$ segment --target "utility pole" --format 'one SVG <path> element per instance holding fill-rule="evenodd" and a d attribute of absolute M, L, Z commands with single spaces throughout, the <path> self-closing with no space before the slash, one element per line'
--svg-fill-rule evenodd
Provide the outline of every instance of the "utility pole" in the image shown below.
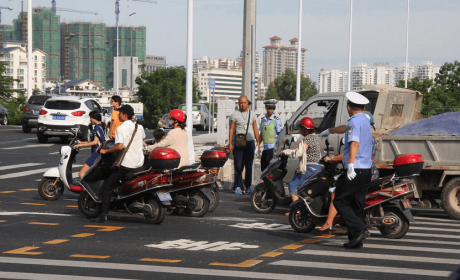
<path fill-rule="evenodd" d="M 256 9 L 256 0 L 244 0 L 244 9 L 243 32 L 243 58 L 242 81 L 242 85 L 243 95 L 246 95 L 250 101 L 254 103 L 255 99 L 254 95 L 252 93 L 252 70 L 254 66 L 252 58 L 254 52 L 252 51 L 253 35 L 255 43 Z"/>
<path fill-rule="evenodd" d="M 349 31 L 349 46 L 348 65 L 348 91 L 352 90 L 351 89 L 351 74 L 352 76 L 351 69 L 351 62 L 352 44 L 352 28 L 353 10 L 353 0 L 350 0 L 350 12 Z"/>
<path fill-rule="evenodd" d="M 28 42 L 27 53 L 27 75 L 27 99 L 32 96 L 32 69 L 33 65 L 32 58 L 32 27 L 32 0 L 28 0 L 28 5 L 27 26 L 27 38 Z"/>
<path fill-rule="evenodd" d="M 409 18 L 410 4 L 410 0 L 407 0 L 407 17 L 406 36 L 406 48 L 405 67 L 404 69 L 405 73 L 405 88 L 407 88 L 408 72 L 408 55 L 409 37 Z"/>
<path fill-rule="evenodd" d="M 297 70 L 296 91 L 296 101 L 300 101 L 301 81 L 302 76 L 301 69 L 302 69 L 301 64 L 301 54 L 302 56 L 301 49 L 301 43 L 302 23 L 302 15 L 303 9 L 302 4 L 302 0 L 299 0 L 299 9 L 298 30 L 298 42 L 297 63 Z"/>
<path fill-rule="evenodd" d="M 193 91 L 193 22 L 194 24 L 193 15 L 193 8 L 194 0 L 187 0 L 187 45 L 186 68 L 186 113 L 187 117 L 186 124 L 186 128 L 188 135 L 188 147 L 190 162 L 192 165 L 195 161 L 192 133 L 193 127 L 192 113 Z"/>

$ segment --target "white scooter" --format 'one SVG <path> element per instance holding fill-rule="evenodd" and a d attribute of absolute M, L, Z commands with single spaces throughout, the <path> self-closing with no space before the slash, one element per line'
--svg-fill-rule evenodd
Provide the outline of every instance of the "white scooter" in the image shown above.
<path fill-rule="evenodd" d="M 74 193 L 79 193 L 83 191 L 82 187 L 74 184 L 72 176 L 72 165 L 76 160 L 76 156 L 79 152 L 79 149 L 74 147 L 79 143 L 77 137 L 77 132 L 75 129 L 74 133 L 75 137 L 71 141 L 68 146 L 62 146 L 59 151 L 61 157 L 60 159 L 59 166 L 48 170 L 43 174 L 43 178 L 38 185 L 38 192 L 43 199 L 51 201 L 56 200 L 63 194 L 65 188 Z"/>

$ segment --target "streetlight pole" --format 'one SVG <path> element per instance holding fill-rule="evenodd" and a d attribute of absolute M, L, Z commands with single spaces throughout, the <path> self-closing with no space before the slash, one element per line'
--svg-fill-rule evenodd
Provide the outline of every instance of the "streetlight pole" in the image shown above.
<path fill-rule="evenodd" d="M 408 53 L 409 35 L 409 10 L 410 0 L 407 0 L 407 18 L 406 35 L 406 51 L 405 68 L 405 88 L 407 88 L 408 70 Z"/>
<path fill-rule="evenodd" d="M 192 137 L 193 123 L 192 117 L 193 87 L 193 22 L 194 24 L 193 15 L 193 9 L 194 0 L 187 0 L 187 44 L 186 67 L 186 113 L 187 117 L 186 124 L 186 129 L 188 133 L 188 151 L 191 164 L 195 162 L 194 155 L 193 141 Z"/>
<path fill-rule="evenodd" d="M 348 85 L 347 90 L 350 91 L 351 87 L 351 58 L 352 40 L 352 27 L 353 9 L 353 0 L 350 0 L 350 14 L 349 33 L 349 47 L 348 66 Z"/>
<path fill-rule="evenodd" d="M 302 0 L 299 0 L 299 8 L 298 37 L 298 45 L 297 64 L 297 72 L 296 91 L 296 101 L 300 101 L 301 81 L 301 37 L 302 17 Z"/>
<path fill-rule="evenodd" d="M 28 0 L 28 4 L 27 13 L 28 11 L 27 20 L 27 39 L 28 43 L 27 52 L 27 65 L 28 63 L 27 72 L 27 98 L 29 98 L 32 94 L 32 49 L 33 45 L 32 38 L 32 0 Z"/>
<path fill-rule="evenodd" d="M 124 18 L 121 19 L 116 22 L 116 38 L 117 36 L 116 45 L 117 50 L 116 57 L 117 57 L 116 62 L 116 91 L 118 96 L 119 94 L 119 23 L 123 20 L 137 13 L 135 12 L 130 14 Z"/>

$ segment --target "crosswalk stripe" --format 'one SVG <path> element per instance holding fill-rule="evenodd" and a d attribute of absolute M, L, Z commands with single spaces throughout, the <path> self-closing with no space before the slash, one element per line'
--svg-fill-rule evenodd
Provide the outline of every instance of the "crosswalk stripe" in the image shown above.
<path fill-rule="evenodd" d="M 283 260 L 270 263 L 270 265 L 288 266 L 295 267 L 310 268 L 314 268 L 340 270 L 365 271 L 375 273 L 409 274 L 410 275 L 436 276 L 443 277 L 450 275 L 451 271 L 428 270 L 408 268 L 386 267 L 359 265 L 346 264 L 326 262 L 325 263 L 319 262 L 300 261 L 290 260 Z"/>
<path fill-rule="evenodd" d="M 83 278 L 85 278 L 89 279 L 88 276 L 76 276 L 66 275 L 50 274 L 34 273 L 12 272 L 0 272 L 0 278 L 3 279 L 14 279 L 37 280 L 79 280 Z M 135 280 L 133 279 L 122 278 L 118 278 L 108 277 L 110 278 L 102 277 L 90 277 L 90 279 L 95 280 L 111 280 L 109 279 L 118 280 Z"/>
<path fill-rule="evenodd" d="M 460 239 L 460 236 L 458 235 L 437 234 L 423 233 L 418 233 L 410 232 L 410 231 L 405 235 L 408 236 L 413 236 L 431 238 L 441 238 L 456 239 Z M 373 231 L 369 231 L 373 234 L 380 234 L 380 232 L 379 231 L 371 230 Z"/>
<path fill-rule="evenodd" d="M 372 240 L 380 242 L 387 241 L 395 242 L 408 243 L 417 243 L 424 244 L 449 245 L 453 245 L 460 246 L 460 242 L 456 241 L 445 241 L 431 240 L 411 239 L 403 238 L 405 239 L 392 239 L 376 238 L 371 237 L 366 239 L 367 240 Z"/>
<path fill-rule="evenodd" d="M 447 264 L 451 264 L 458 265 L 460 260 L 456 259 L 434 258 L 422 257 L 418 257 L 402 255 L 375 254 L 365 253 L 360 253 L 354 252 L 351 255 L 350 252 L 327 251 L 319 250 L 303 250 L 295 253 L 298 254 L 317 256 L 327 256 L 336 257 L 357 258 L 367 259 L 390 260 L 394 260 L 412 262 L 436 263 Z M 367 247 L 367 243 L 363 246 Z"/>
<path fill-rule="evenodd" d="M 459 220 L 446 219 L 436 218 L 420 217 L 417 216 L 416 219 L 416 221 L 423 220 L 430 221 L 434 223 L 447 222 L 452 223 L 459 224 L 460 222 Z"/>
<path fill-rule="evenodd" d="M 41 169 L 38 169 L 26 171 L 13 173 L 8 174 L 0 176 L 0 179 L 8 179 L 10 178 L 21 177 L 36 174 L 40 173 L 44 173 L 46 171 L 50 169 L 51 168 L 45 168 Z M 73 165 L 74 169 L 76 167 L 80 167 L 83 165 Z"/>
<path fill-rule="evenodd" d="M 50 147 L 54 145 L 55 144 L 38 144 L 34 145 L 27 145 L 19 146 L 4 148 L 0 148 L 0 149 L 7 150 L 19 149 L 30 148 L 35 148 L 39 147 L 41 148 L 46 147 Z"/>
<path fill-rule="evenodd" d="M 365 243 L 364 247 L 367 248 L 379 249 L 392 250 L 416 251 L 425 252 L 446 253 L 456 254 L 460 254 L 460 249 L 452 249 L 436 248 L 424 247 L 402 246 L 397 245 L 377 244 Z M 338 247 L 338 246 L 342 247 L 342 243 L 332 242 L 328 242 L 323 244 L 330 246 Z"/>
<path fill-rule="evenodd" d="M 456 229 L 440 228 L 439 227 L 433 228 L 417 227 L 411 226 L 410 229 L 413 230 L 431 231 L 444 232 L 460 232 L 460 229 Z"/>
<path fill-rule="evenodd" d="M 5 170 L 20 168 L 27 167 L 35 166 L 40 165 L 44 165 L 44 163 L 25 163 L 23 164 L 19 164 L 6 166 L 2 166 L 0 167 L 0 171 Z"/>
<path fill-rule="evenodd" d="M 447 223 L 442 223 L 426 222 L 421 222 L 417 221 L 417 222 L 410 224 L 413 225 L 423 225 L 440 226 L 447 226 L 456 227 L 460 227 L 460 224 L 452 223 L 453 222 Z"/>

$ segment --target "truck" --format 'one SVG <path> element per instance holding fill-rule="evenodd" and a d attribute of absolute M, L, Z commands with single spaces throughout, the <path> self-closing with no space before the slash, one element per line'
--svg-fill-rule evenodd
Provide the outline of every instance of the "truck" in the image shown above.
<path fill-rule="evenodd" d="M 375 161 L 381 175 L 390 174 L 394 172 L 392 164 L 396 155 L 409 153 L 422 154 L 425 162 L 421 173 L 416 180 L 416 189 L 411 200 L 412 205 L 423 207 L 442 207 L 449 216 L 454 219 L 460 219 L 460 160 L 459 136 L 395 135 L 387 135 L 392 131 L 412 122 L 422 119 L 421 114 L 422 101 L 423 95 L 419 92 L 414 90 L 399 88 L 387 85 L 365 85 L 363 90 L 356 91 L 369 99 L 370 103 L 366 105 L 365 110 L 373 113 L 375 130 L 373 133 L 378 143 L 378 149 Z M 308 99 L 285 123 L 275 145 L 275 155 L 283 148 L 285 140 L 300 136 L 299 121 L 304 117 L 309 117 L 314 120 L 316 134 L 329 128 L 347 124 L 349 117 L 346 107 L 347 100 L 345 96 L 346 92 L 336 92 L 318 94 Z M 328 138 L 330 143 L 329 152 L 338 154 L 343 134 L 331 134 Z M 325 148 L 324 141 L 320 141 L 322 152 Z M 442 202 L 437 204 L 437 200 Z"/>

